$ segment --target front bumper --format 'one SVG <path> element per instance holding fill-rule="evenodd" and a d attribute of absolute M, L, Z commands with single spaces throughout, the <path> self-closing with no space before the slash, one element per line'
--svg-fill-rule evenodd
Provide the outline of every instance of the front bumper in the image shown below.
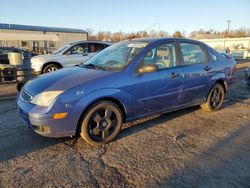
<path fill-rule="evenodd" d="M 53 119 L 53 117 L 54 113 L 52 113 L 46 108 L 39 107 L 35 105 L 22 101 L 22 100 L 18 95 L 17 102 L 17 109 L 20 115 L 28 127 L 32 128 L 35 132 L 43 136 L 50 137 L 62 137 L 71 136 L 75 135 L 76 125 L 72 124 L 74 121 L 72 123 L 72 119 L 69 115 L 63 119 Z"/>

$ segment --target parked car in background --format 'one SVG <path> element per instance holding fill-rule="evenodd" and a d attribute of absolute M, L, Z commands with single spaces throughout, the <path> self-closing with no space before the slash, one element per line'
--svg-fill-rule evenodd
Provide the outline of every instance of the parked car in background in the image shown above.
<path fill-rule="evenodd" d="M 48 74 L 43 75 L 30 81 L 24 86 L 17 99 L 17 104 L 18 110 L 21 116 L 34 131 L 44 136 L 53 137 L 62 137 L 66 136 L 79 135 L 90 144 L 98 145 L 107 143 L 114 139 L 120 130 L 123 122 L 128 122 L 151 114 L 167 112 L 201 104 L 201 108 L 208 112 L 212 112 L 220 109 L 224 100 L 224 96 L 229 87 L 235 80 L 236 61 L 231 57 L 223 55 L 217 52 L 202 42 L 187 39 L 173 38 L 153 38 L 151 39 L 135 39 L 114 44 L 96 55 L 82 65 L 64 69 Z"/>
<path fill-rule="evenodd" d="M 25 50 L 13 47 L 0 47 L 0 64 L 9 64 L 8 53 L 14 52 L 25 53 L 31 53 L 31 56 L 35 56 L 36 54 L 29 52 Z"/>
<path fill-rule="evenodd" d="M 244 72 L 245 76 L 245 80 L 246 84 L 250 87 L 250 67 L 247 68 L 247 70 L 246 68 Z"/>
<path fill-rule="evenodd" d="M 36 74 L 41 74 L 54 71 L 64 67 L 70 67 L 81 64 L 88 60 L 88 59 L 94 55 L 112 44 L 112 43 L 108 42 L 96 41 L 79 41 L 77 42 L 71 43 L 56 50 L 51 54 L 41 55 L 35 57 L 31 59 L 31 65 L 33 69 L 34 69 Z"/>

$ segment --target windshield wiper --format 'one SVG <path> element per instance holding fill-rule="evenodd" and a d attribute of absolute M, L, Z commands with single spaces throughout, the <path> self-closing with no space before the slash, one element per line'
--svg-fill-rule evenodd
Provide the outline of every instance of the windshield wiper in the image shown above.
<path fill-rule="evenodd" d="M 94 69 L 107 70 L 102 67 L 94 64 L 93 64 L 82 64 L 82 67 L 92 69 Z"/>

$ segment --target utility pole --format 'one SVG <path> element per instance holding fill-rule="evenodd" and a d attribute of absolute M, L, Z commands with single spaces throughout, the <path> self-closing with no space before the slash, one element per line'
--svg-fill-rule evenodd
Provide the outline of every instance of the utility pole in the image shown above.
<path fill-rule="evenodd" d="M 226 20 L 227 24 L 227 31 L 229 37 L 230 26 L 231 20 Z"/>
<path fill-rule="evenodd" d="M 231 20 L 226 20 L 227 24 L 227 37 L 229 37 L 230 26 Z M 226 36 L 224 33 L 224 51 L 226 48 L 225 49 L 226 46 L 226 38 L 225 40 Z"/>

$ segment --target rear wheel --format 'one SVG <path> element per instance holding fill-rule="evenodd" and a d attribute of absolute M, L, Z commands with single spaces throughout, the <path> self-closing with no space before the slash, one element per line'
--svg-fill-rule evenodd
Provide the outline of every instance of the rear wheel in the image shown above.
<path fill-rule="evenodd" d="M 49 64 L 45 66 L 43 70 L 43 73 L 46 73 L 55 71 L 61 68 L 57 65 L 55 64 Z"/>
<path fill-rule="evenodd" d="M 218 83 L 210 90 L 206 103 L 202 104 L 201 107 L 204 110 L 208 112 L 212 112 L 221 109 L 224 100 L 225 92 L 223 86 L 220 84 Z"/>
<path fill-rule="evenodd" d="M 116 137 L 120 130 L 122 125 L 122 115 L 121 111 L 117 105 L 112 102 L 108 101 L 101 101 L 97 103 L 96 103 L 90 107 L 85 116 L 83 119 L 81 127 L 81 136 L 84 140 L 93 145 L 100 145 L 105 144 L 111 141 Z"/>

